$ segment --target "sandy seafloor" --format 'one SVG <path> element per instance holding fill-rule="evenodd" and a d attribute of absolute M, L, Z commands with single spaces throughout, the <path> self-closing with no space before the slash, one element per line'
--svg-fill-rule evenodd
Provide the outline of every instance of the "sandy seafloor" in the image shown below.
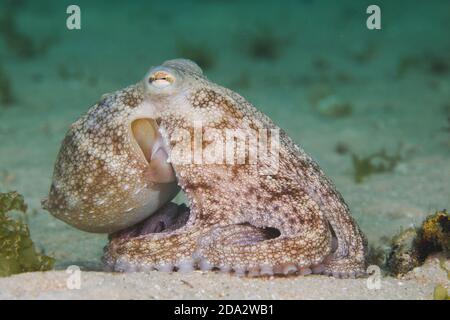
<path fill-rule="evenodd" d="M 382 31 L 369 31 L 365 27 L 367 1 L 339 1 L 339 7 L 329 1 L 199 1 L 162 2 L 134 1 L 122 6 L 120 1 L 77 1 L 82 11 L 82 30 L 69 32 L 65 27 L 67 1 L 24 1 L 15 14 L 19 30 L 28 35 L 38 44 L 49 38 L 55 40 L 46 51 L 28 59 L 18 58 L 0 38 L 0 63 L 11 81 L 15 103 L 0 106 L 0 191 L 16 190 L 23 194 L 29 206 L 28 224 L 37 247 L 56 258 L 56 270 L 74 264 L 91 271 L 98 271 L 106 236 L 79 231 L 55 219 L 40 208 L 40 201 L 48 191 L 55 157 L 68 126 L 103 95 L 139 81 L 151 66 L 181 55 L 181 47 L 196 46 L 209 53 L 213 66 L 204 71 L 210 79 L 237 91 L 267 114 L 312 156 L 332 179 L 350 207 L 354 216 L 372 244 L 378 244 L 383 237 L 390 236 L 402 228 L 419 224 L 425 216 L 439 209 L 450 208 L 450 134 L 447 119 L 450 114 L 450 2 L 432 1 L 425 3 L 379 2 L 382 8 Z M 334 298 L 430 298 L 436 281 L 431 277 L 420 287 L 414 279 L 396 288 L 398 280 L 386 277 L 386 283 L 392 286 L 380 296 L 364 289 L 365 280 L 338 280 L 320 276 L 269 280 L 244 279 L 218 274 L 113 274 L 86 272 L 84 296 L 100 298 Z M 25 274 L 0 280 L 0 298 L 79 297 L 75 292 L 64 290 L 52 296 L 60 282 L 66 274 L 61 271 L 42 274 Z M 338 143 L 347 145 L 351 152 L 364 156 L 384 148 L 393 154 L 401 144 L 403 158 L 392 172 L 369 176 L 361 183 L 354 183 L 351 154 L 338 154 L 335 150 Z M 256 58 L 248 50 L 257 34 L 272 34 L 277 40 L 279 49 L 277 58 Z M 324 104 L 324 95 L 351 105 L 353 111 L 349 116 L 338 118 L 326 116 L 314 107 L 315 101 Z M 290 287 L 299 289 L 293 295 Z"/>

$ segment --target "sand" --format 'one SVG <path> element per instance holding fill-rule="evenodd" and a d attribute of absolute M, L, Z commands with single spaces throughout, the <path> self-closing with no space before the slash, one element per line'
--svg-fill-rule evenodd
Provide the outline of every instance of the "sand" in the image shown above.
<path fill-rule="evenodd" d="M 277 278 L 271 277 L 262 279 L 238 277 L 234 275 L 195 271 L 189 274 L 156 272 L 123 274 L 119 273 L 93 272 L 81 271 L 79 289 L 74 288 L 73 275 L 62 271 L 36 272 L 17 275 L 6 278 L 0 278 L 0 299 L 432 299 L 434 288 L 438 283 L 450 288 L 446 272 L 439 267 L 438 259 L 432 258 L 423 266 L 415 269 L 401 279 L 386 277 L 380 278 L 379 288 L 374 287 L 372 279 L 337 279 L 324 276 L 316 276 Z M 450 261 L 446 264 L 450 267 Z"/>
<path fill-rule="evenodd" d="M 367 283 L 374 283 L 369 279 L 337 279 L 324 276 L 316 276 L 254 279 L 250 278 L 243 278 L 228 274 L 222 274 L 196 271 L 188 274 L 156 272 L 123 274 L 119 273 L 93 272 L 81 271 L 80 289 L 69 289 L 71 276 L 64 271 L 37 272 L 22 274 L 0 279 L 0 299 L 432 299 L 434 287 L 439 283 L 445 286 L 449 287 L 447 275 L 439 266 L 437 259 L 431 259 L 425 265 L 414 270 L 401 279 L 389 277 L 381 277 L 379 289 Z"/>

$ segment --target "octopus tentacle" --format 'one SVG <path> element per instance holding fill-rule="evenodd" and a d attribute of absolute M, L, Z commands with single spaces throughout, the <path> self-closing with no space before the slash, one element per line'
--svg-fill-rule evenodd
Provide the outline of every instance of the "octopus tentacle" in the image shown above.
<path fill-rule="evenodd" d="M 108 269 L 121 272 L 154 270 L 163 271 L 173 271 L 175 267 L 178 269 L 187 269 L 189 264 L 194 265 L 194 259 L 197 239 L 199 235 L 199 228 L 192 228 L 192 229 L 181 231 L 177 233 L 155 234 L 132 238 L 122 239 L 112 239 L 105 249 L 103 260 Z"/>
<path fill-rule="evenodd" d="M 323 230 L 317 230 L 317 234 L 299 234 L 293 237 L 279 237 L 262 241 L 253 241 L 263 236 L 263 230 L 249 225 L 228 225 L 230 226 L 216 228 L 208 234 L 204 234 L 200 243 L 199 256 L 210 264 L 220 268 L 229 267 L 237 273 L 244 273 L 248 271 L 249 276 L 280 274 L 288 274 L 300 272 L 309 273 L 306 271 L 311 266 L 320 264 L 323 260 L 324 248 L 330 248 L 331 234 Z"/>

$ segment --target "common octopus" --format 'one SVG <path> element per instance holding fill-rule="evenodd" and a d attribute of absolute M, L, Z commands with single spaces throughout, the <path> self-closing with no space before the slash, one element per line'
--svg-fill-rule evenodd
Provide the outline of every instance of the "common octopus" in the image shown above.
<path fill-rule="evenodd" d="M 43 207 L 60 219 L 82 230 L 110 234 L 103 259 L 107 269 L 117 271 L 146 271 L 150 270 L 186 272 L 194 269 L 223 271 L 252 276 L 320 273 L 340 277 L 353 277 L 365 274 L 367 247 L 365 237 L 352 217 L 348 207 L 334 185 L 317 164 L 276 124 L 237 93 L 209 81 L 193 61 L 175 58 L 150 69 L 142 81 L 111 94 L 107 94 L 70 128 L 63 142 L 56 162 L 49 197 L 43 200 Z M 184 193 L 189 207 L 170 202 L 181 189 Z"/>

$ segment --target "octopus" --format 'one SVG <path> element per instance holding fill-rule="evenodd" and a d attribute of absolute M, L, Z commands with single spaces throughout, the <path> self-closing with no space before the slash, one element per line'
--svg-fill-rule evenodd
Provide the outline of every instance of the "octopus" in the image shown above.
<path fill-rule="evenodd" d="M 116 92 L 105 95 L 71 126 L 63 141 L 55 165 L 53 178 L 48 197 L 42 201 L 43 207 L 56 217 L 81 230 L 109 234 L 109 241 L 104 250 L 103 262 L 106 270 L 124 272 L 213 270 L 251 276 L 324 274 L 344 278 L 365 275 L 367 242 L 341 195 L 316 162 L 268 117 L 237 93 L 211 82 L 194 62 L 186 59 L 175 59 L 151 68 L 141 81 Z M 171 200 L 182 190 L 187 204 L 177 204 Z"/>

